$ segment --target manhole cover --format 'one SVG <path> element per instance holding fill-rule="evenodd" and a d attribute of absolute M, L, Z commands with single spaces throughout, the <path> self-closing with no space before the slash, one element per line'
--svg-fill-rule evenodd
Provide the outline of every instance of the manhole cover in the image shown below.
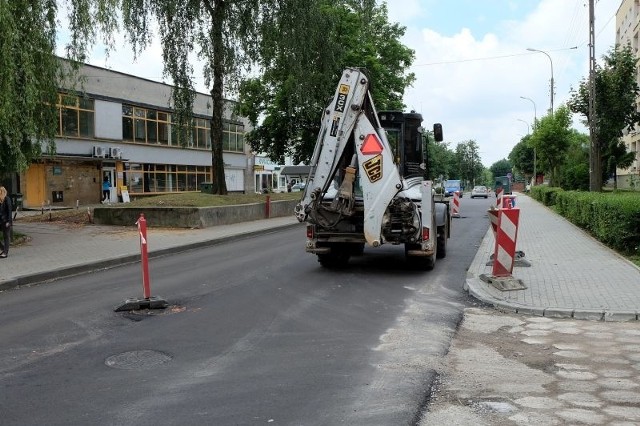
<path fill-rule="evenodd" d="M 161 352 L 152 350 L 139 350 L 137 351 L 130 351 L 108 357 L 105 361 L 106 365 L 113 368 L 128 370 L 149 369 L 166 363 L 172 360 L 170 356 Z"/>

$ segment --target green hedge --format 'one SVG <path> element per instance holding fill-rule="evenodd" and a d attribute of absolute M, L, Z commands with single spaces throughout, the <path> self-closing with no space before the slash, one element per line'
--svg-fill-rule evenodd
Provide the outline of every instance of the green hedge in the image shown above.
<path fill-rule="evenodd" d="M 555 205 L 557 193 L 563 192 L 563 189 L 556 187 L 551 187 L 544 185 L 540 185 L 531 187 L 530 194 L 536 200 L 547 206 L 551 206 Z"/>
<path fill-rule="evenodd" d="M 544 186 L 535 186 L 531 192 L 533 197 L 547 206 L 553 206 L 556 211 L 573 223 L 589 232 L 601 242 L 618 251 L 632 254 L 640 252 L 640 194 L 626 193 L 598 193 L 574 191 L 564 191 L 558 188 L 551 188 Z"/>

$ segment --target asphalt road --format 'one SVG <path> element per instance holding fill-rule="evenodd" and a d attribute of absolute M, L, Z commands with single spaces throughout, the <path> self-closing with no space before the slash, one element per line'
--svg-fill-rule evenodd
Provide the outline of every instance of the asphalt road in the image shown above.
<path fill-rule="evenodd" d="M 140 266 L 129 265 L 0 293 L 0 410 L 3 425 L 130 425 L 174 425 L 197 424 L 226 425 L 278 424 L 283 425 L 385 425 L 418 424 L 427 403 L 437 367 L 441 364 L 466 306 L 474 305 L 462 290 L 466 271 L 489 224 L 485 212 L 493 200 L 463 198 L 461 218 L 454 219 L 448 254 L 431 272 L 407 270 L 402 247 L 385 246 L 366 250 L 363 257 L 352 259 L 348 269 L 337 271 L 323 269 L 312 255 L 304 253 L 304 229 L 290 229 L 152 260 L 150 264 L 152 293 L 166 298 L 171 306 L 164 311 L 117 313 L 112 309 L 127 298 L 140 294 Z"/>

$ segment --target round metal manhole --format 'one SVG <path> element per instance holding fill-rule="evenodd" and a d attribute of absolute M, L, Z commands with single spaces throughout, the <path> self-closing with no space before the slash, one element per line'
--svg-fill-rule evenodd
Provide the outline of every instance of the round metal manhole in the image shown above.
<path fill-rule="evenodd" d="M 108 357 L 105 361 L 106 365 L 113 368 L 128 370 L 149 369 L 169 362 L 172 358 L 168 355 L 159 351 L 149 350 L 138 350 L 136 351 L 130 351 Z"/>

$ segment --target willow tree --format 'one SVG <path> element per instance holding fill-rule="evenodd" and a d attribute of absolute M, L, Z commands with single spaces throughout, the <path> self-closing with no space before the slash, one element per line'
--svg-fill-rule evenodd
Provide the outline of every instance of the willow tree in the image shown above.
<path fill-rule="evenodd" d="M 280 19 L 296 20 L 297 8 L 288 8 L 290 3 L 304 5 L 300 0 L 70 0 L 72 41 L 69 46 L 79 59 L 87 51 L 96 34 L 95 27 L 104 31 L 108 42 L 114 29 L 113 18 L 120 10 L 124 31 L 136 54 L 142 52 L 156 36 L 161 44 L 164 74 L 173 80 L 173 122 L 177 129 L 179 143 L 186 147 L 192 131 L 192 113 L 195 96 L 193 68 L 191 61 L 193 52 L 203 64 L 204 83 L 209 88 L 212 101 L 211 133 L 213 193 L 227 194 L 222 151 L 224 111 L 226 107 L 224 93 L 233 94 L 243 74 L 260 62 L 259 46 L 264 33 Z M 303 49 L 304 40 L 298 40 L 296 48 Z M 152 28 L 157 28 L 157 35 L 153 32 Z M 112 49 L 114 44 L 106 43 Z"/>
<path fill-rule="evenodd" d="M 58 61 L 53 54 L 55 49 L 56 17 L 56 5 L 54 1 L 13 0 L 0 2 L 0 67 L 1 71 L 0 76 L 0 173 L 4 174 L 26 170 L 31 161 L 42 153 L 43 143 L 52 152 L 55 148 L 53 142 L 55 131 L 56 82 L 60 70 Z"/>

